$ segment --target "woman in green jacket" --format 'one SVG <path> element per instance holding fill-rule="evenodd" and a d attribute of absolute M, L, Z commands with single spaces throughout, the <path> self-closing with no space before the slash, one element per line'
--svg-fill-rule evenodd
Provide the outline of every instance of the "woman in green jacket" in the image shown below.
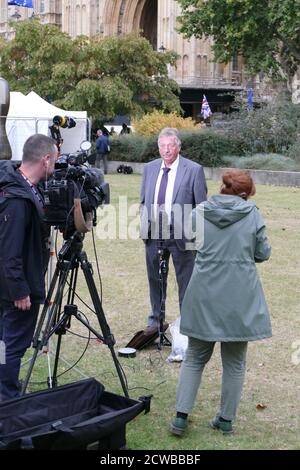
<path fill-rule="evenodd" d="M 247 345 L 249 341 L 271 337 L 272 333 L 268 310 L 255 263 L 269 259 L 271 251 L 265 232 L 265 224 L 255 204 L 247 199 L 255 194 L 255 185 L 248 172 L 237 170 L 224 172 L 221 192 L 195 208 L 193 212 L 193 226 L 200 216 L 204 217 L 203 230 L 203 243 L 198 247 L 194 270 L 185 294 L 181 311 L 181 333 L 188 336 L 188 347 L 185 359 L 182 365 L 177 392 L 176 406 L 177 414 L 171 425 L 171 433 L 182 436 L 187 426 L 187 418 L 193 407 L 201 380 L 203 369 L 211 357 L 216 342 L 220 342 L 223 371 L 220 410 L 210 424 L 213 428 L 228 434 L 233 432 L 232 424 L 241 396 L 245 373 Z"/>

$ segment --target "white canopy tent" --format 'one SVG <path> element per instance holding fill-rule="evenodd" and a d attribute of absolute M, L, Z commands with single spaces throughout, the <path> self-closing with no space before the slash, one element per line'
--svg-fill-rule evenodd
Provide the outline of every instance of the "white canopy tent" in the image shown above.
<path fill-rule="evenodd" d="M 47 102 L 34 92 L 32 91 L 26 96 L 19 92 L 10 92 L 10 106 L 6 122 L 6 131 L 12 151 L 12 160 L 21 160 L 23 146 L 28 137 L 36 133 L 40 133 L 45 135 L 52 136 L 49 128 L 53 123 L 53 117 L 57 115 L 70 117 L 74 119 L 76 123 L 76 127 L 70 129 L 66 128 L 60 128 L 61 135 L 63 139 L 63 143 L 61 147 L 61 153 L 66 153 L 75 152 L 80 149 L 81 142 L 90 138 L 90 125 L 86 111 L 66 111 L 56 107 Z"/>

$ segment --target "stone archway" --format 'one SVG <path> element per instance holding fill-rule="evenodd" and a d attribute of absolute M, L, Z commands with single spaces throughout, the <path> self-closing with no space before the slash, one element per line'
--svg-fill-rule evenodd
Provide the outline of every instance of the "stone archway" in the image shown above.
<path fill-rule="evenodd" d="M 104 35 L 125 34 L 135 31 L 141 31 L 143 35 L 147 38 L 156 50 L 157 46 L 158 0 L 106 0 L 104 3 L 103 17 Z"/>
<path fill-rule="evenodd" d="M 149 40 L 155 50 L 157 49 L 157 35 L 158 13 L 158 0 L 146 0 L 143 7 L 142 13 L 140 19 L 140 30 L 143 31 L 143 36 Z"/>
<path fill-rule="evenodd" d="M 103 30 L 104 36 L 111 36 L 117 34 L 118 30 L 119 18 L 120 9 L 123 2 L 123 0 L 104 0 L 102 10 L 103 18 L 102 16 L 103 26 Z"/>

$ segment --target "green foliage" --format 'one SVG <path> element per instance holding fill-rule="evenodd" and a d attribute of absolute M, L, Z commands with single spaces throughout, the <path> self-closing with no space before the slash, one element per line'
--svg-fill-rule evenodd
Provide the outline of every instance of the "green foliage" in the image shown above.
<path fill-rule="evenodd" d="M 16 35 L 12 41 L 0 41 L 1 60 L 0 65 L 0 73 L 9 83 L 12 90 L 28 93 L 33 90 L 44 98 L 53 97 L 55 104 L 66 109 L 85 109 L 92 118 L 112 118 L 116 115 L 125 115 L 140 116 L 154 109 L 161 109 L 166 112 L 180 112 L 179 100 L 177 95 L 178 89 L 176 82 L 168 78 L 168 64 L 175 64 L 177 56 L 171 52 L 164 54 L 155 51 L 147 40 L 135 34 L 103 38 L 96 36 L 89 38 L 82 36 L 72 40 L 70 36 L 51 25 L 43 25 L 35 21 L 25 21 L 15 25 Z"/>
<path fill-rule="evenodd" d="M 226 156 L 222 157 L 224 163 L 229 167 L 244 169 L 271 170 L 274 171 L 300 171 L 300 160 L 298 164 L 292 159 L 282 155 L 276 154 L 254 154 L 253 156 L 245 157 L 230 156 Z"/>
<path fill-rule="evenodd" d="M 239 113 L 233 113 L 228 120 L 224 129 L 212 128 L 206 128 L 190 130 L 183 129 L 180 133 L 182 144 L 182 154 L 188 158 L 208 167 L 225 166 L 231 165 L 235 167 L 244 168 L 296 171 L 300 170 L 300 142 L 299 138 L 300 132 L 300 107 L 280 98 L 275 104 L 270 104 L 260 109 L 256 109 L 249 113 L 247 109 L 241 108 Z M 116 160 L 142 162 L 146 162 L 158 157 L 157 140 L 158 134 L 150 136 L 132 135 L 114 138 L 111 142 L 111 159 Z"/>
<path fill-rule="evenodd" d="M 294 143 L 289 148 L 287 154 L 287 156 L 296 162 L 299 166 L 300 169 L 300 134 L 298 134 L 296 139 Z"/>
<path fill-rule="evenodd" d="M 195 36 L 199 38 L 204 37 L 213 37 L 214 42 L 213 47 L 216 61 L 228 63 L 236 52 L 241 54 L 250 71 L 254 73 L 264 71 L 274 76 L 279 76 L 283 70 L 287 78 L 292 77 L 300 63 L 300 0 L 193 0 L 177 0 L 183 10 L 183 15 L 180 20 L 181 24 L 181 31 L 188 37 Z"/>
<path fill-rule="evenodd" d="M 12 90 L 28 93 L 32 90 L 44 97 L 48 95 L 52 95 L 53 89 L 51 82 L 52 67 L 58 62 L 70 64 L 73 54 L 72 40 L 67 34 L 60 31 L 55 26 L 49 25 L 40 25 L 37 20 L 29 21 L 13 24 L 16 29 L 16 35 L 14 39 L 10 41 L 2 41 L 0 45 L 1 60 L 0 65 L 0 73 L 9 83 Z"/>
<path fill-rule="evenodd" d="M 110 140 L 111 147 L 110 158 L 112 160 L 120 161 L 139 162 L 146 162 L 158 157 L 159 155 L 157 145 L 157 141 L 156 137 L 148 137 L 140 136 L 136 134 L 132 134 L 128 135 L 120 136 L 114 138 Z"/>
<path fill-rule="evenodd" d="M 182 149 L 181 153 L 188 158 L 197 162 L 204 166 L 212 167 L 222 166 L 222 155 L 236 153 L 239 151 L 239 147 L 236 142 L 224 135 L 217 133 L 212 130 L 197 130 L 199 131 L 181 133 Z"/>
<path fill-rule="evenodd" d="M 208 167 L 231 166 L 242 168 L 296 171 L 300 171 L 300 107 L 284 100 L 279 100 L 274 104 L 270 104 L 265 107 L 250 112 L 246 109 L 241 108 L 239 113 L 232 114 L 224 129 L 206 128 L 190 130 L 181 130 L 180 135 L 182 143 L 182 154 L 188 158 Z M 133 134 L 132 135 L 114 138 L 111 142 L 111 159 L 116 160 L 142 162 L 146 162 L 159 157 L 157 146 L 157 134 L 150 137 Z"/>
<path fill-rule="evenodd" d="M 200 130 L 188 132 L 186 131 L 180 133 L 180 137 L 182 142 L 182 149 L 181 153 L 188 158 L 197 162 L 205 166 L 211 166 L 213 167 L 222 165 L 222 155 L 227 154 L 235 154 L 240 151 L 240 143 L 228 137 L 209 130 L 199 129 Z M 157 142 L 157 136 L 145 137 L 134 134 L 132 135 L 118 137 L 111 140 L 111 148 L 110 159 L 119 161 L 146 162 L 159 157 Z"/>
<path fill-rule="evenodd" d="M 230 121 L 226 131 L 227 135 L 233 138 L 243 142 L 244 151 L 251 154 L 256 153 L 278 153 L 283 154 L 287 153 L 288 149 L 294 142 L 299 131 L 300 121 L 300 109 L 299 105 L 294 105 L 290 102 L 279 99 L 275 104 L 271 103 L 260 109 L 256 109 L 249 113 L 247 109 L 241 109 L 239 113 L 235 113 Z"/>

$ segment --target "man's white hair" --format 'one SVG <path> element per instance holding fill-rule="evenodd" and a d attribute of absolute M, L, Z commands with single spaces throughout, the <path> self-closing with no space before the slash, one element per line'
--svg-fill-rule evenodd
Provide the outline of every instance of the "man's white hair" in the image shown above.
<path fill-rule="evenodd" d="M 174 137 L 174 138 L 179 146 L 181 146 L 181 139 L 180 141 L 178 130 L 175 128 L 163 128 L 158 137 L 158 144 L 162 137 Z"/>

